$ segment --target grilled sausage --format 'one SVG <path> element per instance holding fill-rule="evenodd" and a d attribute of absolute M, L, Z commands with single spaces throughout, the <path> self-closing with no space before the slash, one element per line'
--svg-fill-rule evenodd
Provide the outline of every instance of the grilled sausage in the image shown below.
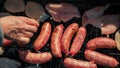
<path fill-rule="evenodd" d="M 35 50 L 39 50 L 44 47 L 44 46 L 47 42 L 49 38 L 51 33 L 51 28 L 52 30 L 51 25 L 49 22 L 45 22 L 42 27 L 41 31 L 38 37 L 35 41 L 34 44 L 34 48 Z"/>
<path fill-rule="evenodd" d="M 88 50 L 87 49 L 84 53 L 86 59 L 88 60 L 92 60 L 93 61 L 97 64 L 110 67 L 116 67 L 119 63 L 115 58 L 102 54 L 98 52 Z"/>
<path fill-rule="evenodd" d="M 63 34 L 61 42 L 62 44 L 61 48 L 62 52 L 66 54 L 67 56 L 69 53 L 70 42 L 73 36 L 78 29 L 78 24 L 76 23 L 71 23 L 73 24 L 69 25 Z"/>
<path fill-rule="evenodd" d="M 3 42 L 3 44 L 1 45 L 5 46 L 10 45 L 8 44 L 12 43 L 12 41 L 7 39 L 4 39 Z"/>
<path fill-rule="evenodd" d="M 78 30 L 76 35 L 73 41 L 72 45 L 70 49 L 70 55 L 74 56 L 74 55 L 78 53 L 81 48 L 83 43 L 86 36 L 86 29 L 84 27 L 80 27 Z"/>
<path fill-rule="evenodd" d="M 64 63 L 64 65 L 68 68 L 97 68 L 97 66 L 94 62 L 90 62 L 86 61 L 78 60 L 71 58 L 65 58 Z"/>
<path fill-rule="evenodd" d="M 63 31 L 64 26 L 62 24 L 57 26 L 56 27 L 53 32 L 52 34 L 51 41 L 51 48 L 52 54 L 56 57 L 62 57 L 61 50 L 61 39 Z"/>
<path fill-rule="evenodd" d="M 20 51 L 19 49 L 19 57 L 25 62 L 35 64 L 42 64 L 47 62 L 51 60 L 52 58 L 52 57 L 51 53 L 47 52 L 41 53 L 34 53 L 27 50 L 28 51 Z"/>
<path fill-rule="evenodd" d="M 116 48 L 117 44 L 113 39 L 105 37 L 99 37 L 95 38 L 91 40 L 87 43 L 86 48 L 89 50 L 94 50 L 98 48 L 108 48 L 109 49 Z"/>

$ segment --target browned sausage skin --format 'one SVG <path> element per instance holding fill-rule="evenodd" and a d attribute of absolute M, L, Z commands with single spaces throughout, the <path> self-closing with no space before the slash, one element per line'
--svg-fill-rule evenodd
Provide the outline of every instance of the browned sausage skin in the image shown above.
<path fill-rule="evenodd" d="M 41 31 L 38 37 L 35 41 L 34 44 L 34 48 L 35 50 L 39 50 L 44 47 L 44 46 L 47 42 L 49 38 L 51 33 L 51 28 L 52 30 L 51 25 L 49 22 L 45 22 L 42 27 L 41 30 Z"/>
<path fill-rule="evenodd" d="M 119 63 L 115 58 L 102 54 L 98 52 L 88 50 L 87 49 L 84 53 L 86 59 L 89 60 L 93 61 L 97 64 L 110 67 L 116 67 Z"/>
<path fill-rule="evenodd" d="M 52 34 L 51 41 L 51 48 L 52 54 L 56 57 L 62 57 L 61 50 L 61 39 L 63 31 L 64 26 L 63 25 L 63 24 L 56 26 L 56 28 L 54 30 Z"/>
<path fill-rule="evenodd" d="M 94 62 L 90 62 L 86 61 L 78 60 L 71 58 L 65 58 L 64 63 L 64 65 L 68 68 L 97 68 L 97 66 Z"/>
<path fill-rule="evenodd" d="M 74 56 L 74 55 L 78 53 L 81 48 L 86 36 L 86 29 L 84 27 L 80 27 L 78 30 L 76 35 L 73 41 L 72 45 L 70 49 L 70 55 Z"/>
<path fill-rule="evenodd" d="M 116 48 L 117 44 L 113 39 L 105 37 L 99 37 L 95 38 L 91 40 L 87 43 L 86 48 L 89 50 L 94 50 L 98 48 L 108 48 L 109 49 Z"/>
<path fill-rule="evenodd" d="M 28 51 L 20 51 L 19 49 L 19 57 L 24 61 L 28 63 L 36 64 L 40 64 L 45 63 L 51 60 L 52 58 L 52 57 L 51 53 L 47 52 L 39 53 L 35 53 Z"/>
<path fill-rule="evenodd" d="M 67 56 L 69 53 L 70 42 L 73 36 L 78 29 L 78 24 L 77 23 L 73 23 L 69 25 L 64 32 L 62 38 L 61 42 L 62 44 L 61 48 L 62 52 L 66 54 Z"/>

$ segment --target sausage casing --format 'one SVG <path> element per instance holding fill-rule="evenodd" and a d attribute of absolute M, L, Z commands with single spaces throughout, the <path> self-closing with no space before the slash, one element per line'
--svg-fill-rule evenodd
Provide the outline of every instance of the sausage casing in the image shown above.
<path fill-rule="evenodd" d="M 84 52 L 85 57 L 87 60 L 91 60 L 95 62 L 95 63 L 100 65 L 112 67 L 116 67 L 119 63 L 118 62 L 115 58 L 108 56 L 104 54 L 102 54 L 98 52 L 87 50 Z"/>
<path fill-rule="evenodd" d="M 64 65 L 68 68 L 97 68 L 97 66 L 94 62 L 90 61 L 91 62 L 86 61 L 78 60 L 71 58 L 65 58 L 64 63 Z"/>
<path fill-rule="evenodd" d="M 28 51 L 20 51 L 19 49 L 19 57 L 25 62 L 35 64 L 42 64 L 47 62 L 51 60 L 52 58 L 52 57 L 51 53 L 47 52 L 39 53 L 35 53 Z"/>
<path fill-rule="evenodd" d="M 87 43 L 86 48 L 89 50 L 94 50 L 98 48 L 106 48 L 110 49 L 118 47 L 117 46 L 117 44 L 113 39 L 105 37 L 98 37 L 96 38 L 95 38 L 91 40 Z"/>
<path fill-rule="evenodd" d="M 86 36 L 86 29 L 84 27 L 80 27 L 78 30 L 76 35 L 73 41 L 72 45 L 70 49 L 70 55 L 74 56 L 74 55 L 78 53 L 82 46 Z"/>
<path fill-rule="evenodd" d="M 62 57 L 61 50 L 61 39 L 63 31 L 64 26 L 63 25 L 63 24 L 56 26 L 56 28 L 54 30 L 52 34 L 51 41 L 51 48 L 52 54 L 56 57 Z"/>
<path fill-rule="evenodd" d="M 70 42 L 73 36 L 78 29 L 78 24 L 77 23 L 73 23 L 69 25 L 64 32 L 62 38 L 61 42 L 62 44 L 61 48 L 62 52 L 66 54 L 67 56 L 69 53 Z"/>
<path fill-rule="evenodd" d="M 52 30 L 51 25 L 49 22 L 45 22 L 42 27 L 41 30 L 41 31 L 38 37 L 35 41 L 34 44 L 34 48 L 35 50 L 39 50 L 44 47 L 44 46 L 47 42 L 49 38 L 51 33 L 51 28 Z"/>

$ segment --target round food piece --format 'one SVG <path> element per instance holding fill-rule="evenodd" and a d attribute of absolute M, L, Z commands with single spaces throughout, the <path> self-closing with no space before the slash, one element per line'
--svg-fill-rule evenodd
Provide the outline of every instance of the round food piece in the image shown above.
<path fill-rule="evenodd" d="M 25 2 L 24 4 L 23 0 L 7 0 L 4 5 L 4 8 L 9 12 L 15 13 L 18 12 L 23 12 L 25 8 Z"/>
<path fill-rule="evenodd" d="M 5 12 L 0 12 L 0 17 L 9 16 L 12 14 Z"/>
<path fill-rule="evenodd" d="M 0 47 L 0 54 L 1 56 L 4 52 L 4 49 L 1 45 Z"/>
<path fill-rule="evenodd" d="M 44 8 L 42 7 L 43 6 L 35 2 L 29 1 L 26 6 L 25 10 L 25 14 L 29 17 L 37 19 L 37 18 L 45 13 Z"/>
<path fill-rule="evenodd" d="M 120 52 L 120 29 L 116 32 L 115 36 L 115 40 L 117 43 L 117 48 Z"/>

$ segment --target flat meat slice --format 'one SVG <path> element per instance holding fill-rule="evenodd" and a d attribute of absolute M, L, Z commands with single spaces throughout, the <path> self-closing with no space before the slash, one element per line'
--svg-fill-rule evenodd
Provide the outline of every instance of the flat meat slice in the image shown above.
<path fill-rule="evenodd" d="M 82 17 L 82 22 L 83 26 L 86 26 L 88 24 L 93 24 L 91 21 L 94 20 L 99 17 L 103 15 L 104 11 L 111 5 L 108 4 L 104 6 L 98 6 L 86 11 L 85 12 Z M 97 23 L 93 23 L 95 24 Z"/>
<path fill-rule="evenodd" d="M 110 5 L 108 4 L 104 6 L 98 6 L 85 12 L 83 15 L 82 20 L 82 25 L 85 26 L 88 24 L 91 24 L 96 27 L 101 29 L 101 34 L 109 34 L 114 33 L 119 26 L 120 19 L 119 21 L 120 17 L 120 15 L 119 14 L 115 15 L 106 15 L 102 16 L 104 12 Z"/>
<path fill-rule="evenodd" d="M 119 14 L 117 15 L 108 15 L 102 16 L 93 21 L 90 21 L 94 24 L 93 25 L 101 29 L 101 34 L 110 34 L 115 32 L 118 28 L 120 24 L 120 15 Z"/>
<path fill-rule="evenodd" d="M 46 8 L 48 11 L 52 16 L 54 21 L 59 22 L 64 21 L 62 22 L 67 22 L 68 21 L 74 17 L 80 18 L 81 17 L 79 12 L 77 8 L 77 7 L 74 6 L 74 5 L 67 3 L 62 3 L 56 4 L 58 3 L 54 4 L 48 4 L 47 3 Z"/>

